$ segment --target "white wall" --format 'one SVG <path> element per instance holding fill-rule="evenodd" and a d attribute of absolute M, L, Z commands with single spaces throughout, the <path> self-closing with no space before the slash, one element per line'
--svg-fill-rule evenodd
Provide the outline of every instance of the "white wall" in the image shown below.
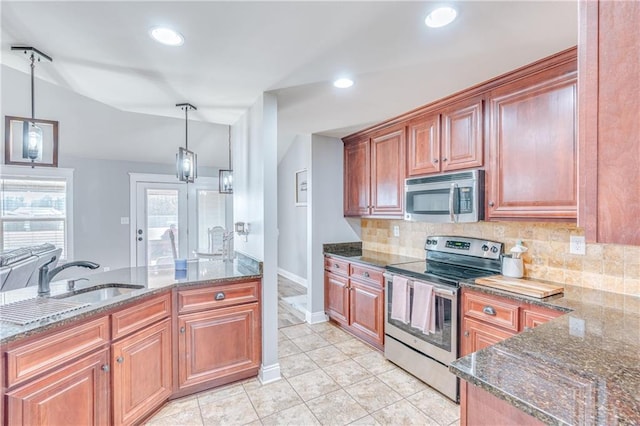
<path fill-rule="evenodd" d="M 236 236 L 234 243 L 237 251 L 263 261 L 262 302 L 262 363 L 259 378 L 264 383 L 280 379 L 280 370 L 278 360 L 278 328 L 277 261 L 278 257 L 277 196 L 277 101 L 274 95 L 264 93 L 244 116 L 232 126 L 232 131 L 234 182 L 234 222 L 247 222 L 250 226 L 250 233 L 245 241 L 243 237 Z"/>
<path fill-rule="evenodd" d="M 345 219 L 343 215 L 343 142 L 339 139 L 316 135 L 312 135 L 311 148 L 311 164 L 309 176 L 309 191 L 310 203 L 308 209 L 308 254 L 307 272 L 308 292 L 308 310 L 307 321 L 312 323 L 324 321 L 324 266 L 322 244 L 329 243 L 361 241 L 360 224 L 359 219 Z"/>
<path fill-rule="evenodd" d="M 295 172 L 304 169 L 309 169 L 311 162 L 311 135 L 298 135 L 294 139 L 286 153 L 278 165 L 278 227 L 279 231 L 278 248 L 278 267 L 280 273 L 297 282 L 306 286 L 307 268 L 307 206 L 295 206 Z"/>

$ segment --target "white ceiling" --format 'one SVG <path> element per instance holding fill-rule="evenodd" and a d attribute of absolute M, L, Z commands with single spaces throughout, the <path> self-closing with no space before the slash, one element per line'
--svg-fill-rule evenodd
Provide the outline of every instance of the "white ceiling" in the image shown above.
<path fill-rule="evenodd" d="M 576 44 L 577 40 L 577 3 L 573 1 L 455 2 L 460 17 L 450 26 L 435 30 L 424 26 L 424 16 L 440 2 L 322 1 L 255 2 L 235 1 L 145 1 L 77 2 L 55 1 L 33 2 L 4 0 L 1 5 L 2 20 L 1 63 L 28 73 L 28 64 L 23 54 L 10 51 L 10 45 L 29 44 L 53 56 L 54 63 L 38 67 L 37 76 L 122 110 L 175 117 L 182 117 L 174 103 L 187 101 L 199 107 L 191 118 L 230 125 L 265 91 L 278 96 L 279 144 L 281 156 L 295 134 L 317 133 L 340 137 Z M 183 34 L 186 42 L 180 47 L 166 47 L 148 37 L 149 28 L 159 25 L 171 26 Z M 353 88 L 340 90 L 330 83 L 344 73 L 356 80 Z"/>

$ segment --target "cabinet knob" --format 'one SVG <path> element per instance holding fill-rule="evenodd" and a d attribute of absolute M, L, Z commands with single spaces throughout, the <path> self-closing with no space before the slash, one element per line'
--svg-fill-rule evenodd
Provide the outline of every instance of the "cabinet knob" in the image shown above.
<path fill-rule="evenodd" d="M 116 362 L 120 364 L 122 364 L 124 360 L 125 359 L 121 356 L 119 356 L 116 358 Z"/>
<path fill-rule="evenodd" d="M 433 162 L 435 164 L 436 164 L 440 161 L 438 159 L 434 159 Z"/>
<path fill-rule="evenodd" d="M 365 278 L 369 278 L 370 277 L 369 273 L 365 271 L 364 273 L 363 271 L 363 275 Z"/>
<path fill-rule="evenodd" d="M 494 308 L 490 306 L 485 306 L 482 311 L 484 313 L 488 315 L 495 316 L 496 314 L 496 312 Z"/>
<path fill-rule="evenodd" d="M 449 160 L 446 158 L 447 157 L 443 158 L 443 160 L 441 161 L 446 162 Z"/>
<path fill-rule="evenodd" d="M 109 365 L 107 364 L 103 364 L 105 365 L 102 365 L 101 369 L 105 372 L 109 372 L 110 368 L 109 370 Z"/>
<path fill-rule="evenodd" d="M 182 334 L 186 333 L 184 332 L 186 331 L 184 325 L 182 328 L 181 326 L 179 332 Z"/>
<path fill-rule="evenodd" d="M 496 204 L 492 201 L 491 201 L 487 204 L 491 207 L 492 207 Z"/>
<path fill-rule="evenodd" d="M 334 267 L 337 269 L 341 268 L 340 267 L 340 265 L 336 263 L 335 262 Z"/>
<path fill-rule="evenodd" d="M 226 297 L 224 292 L 218 292 L 217 294 L 216 292 L 215 299 L 217 301 L 226 299 L 224 298 Z"/>
<path fill-rule="evenodd" d="M 469 335 L 469 331 L 465 331 L 464 334 L 465 337 L 469 337 L 470 333 Z"/>

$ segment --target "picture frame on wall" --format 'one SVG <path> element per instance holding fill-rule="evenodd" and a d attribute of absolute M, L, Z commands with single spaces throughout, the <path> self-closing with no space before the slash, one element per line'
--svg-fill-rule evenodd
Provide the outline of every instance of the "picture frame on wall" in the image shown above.
<path fill-rule="evenodd" d="M 5 150 L 4 163 L 8 165 L 42 166 L 47 167 L 58 167 L 58 121 L 38 119 L 32 120 L 28 118 L 12 116 L 5 116 Z M 27 134 L 29 125 L 33 120 L 42 131 L 43 135 L 42 146 L 38 148 L 39 155 L 32 163 L 27 154 Z"/>
<path fill-rule="evenodd" d="M 303 169 L 295 172 L 295 185 L 296 189 L 295 198 L 295 206 L 307 206 L 308 192 L 308 188 L 307 169 Z"/>

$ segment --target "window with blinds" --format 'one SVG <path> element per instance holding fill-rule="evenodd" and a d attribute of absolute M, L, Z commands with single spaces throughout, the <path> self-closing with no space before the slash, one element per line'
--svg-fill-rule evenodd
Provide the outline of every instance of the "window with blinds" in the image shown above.
<path fill-rule="evenodd" d="M 63 249 L 61 259 L 66 259 L 67 248 L 66 231 L 68 225 L 67 216 L 67 180 L 60 178 L 4 178 L 0 179 L 0 218 L 2 231 L 1 238 L 2 251 L 28 246 L 46 243 L 50 243 Z"/>

